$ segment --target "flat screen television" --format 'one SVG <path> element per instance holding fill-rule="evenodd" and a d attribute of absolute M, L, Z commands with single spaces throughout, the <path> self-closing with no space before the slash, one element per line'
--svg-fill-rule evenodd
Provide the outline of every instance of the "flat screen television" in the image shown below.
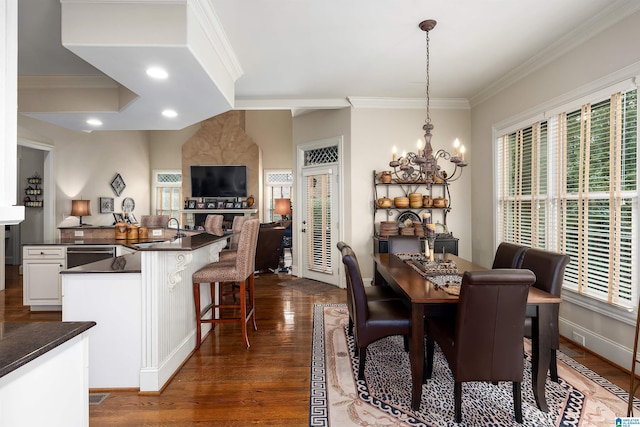
<path fill-rule="evenodd" d="M 242 197 L 247 197 L 247 175 L 246 166 L 242 165 L 215 165 L 205 166 L 199 165 L 197 166 L 191 166 L 191 194 L 193 198 Z"/>

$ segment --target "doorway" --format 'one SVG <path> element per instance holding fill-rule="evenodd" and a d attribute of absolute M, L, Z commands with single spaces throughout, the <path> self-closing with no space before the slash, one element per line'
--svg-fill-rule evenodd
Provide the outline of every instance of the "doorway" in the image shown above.
<path fill-rule="evenodd" d="M 337 137 L 298 146 L 298 175 L 300 179 L 298 189 L 301 209 L 299 217 L 300 231 L 300 276 L 340 286 L 339 267 L 340 257 L 335 245 L 339 240 L 339 224 L 341 216 L 341 190 L 339 185 L 341 165 L 342 137 Z"/>

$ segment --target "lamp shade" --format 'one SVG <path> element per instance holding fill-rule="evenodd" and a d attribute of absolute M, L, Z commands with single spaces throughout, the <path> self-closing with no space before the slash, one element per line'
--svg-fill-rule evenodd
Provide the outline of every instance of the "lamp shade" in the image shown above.
<path fill-rule="evenodd" d="M 275 214 L 280 215 L 287 215 L 291 214 L 291 202 L 289 198 L 283 198 L 279 199 L 275 199 Z"/>
<path fill-rule="evenodd" d="M 90 200 L 72 200 L 72 207 L 70 215 L 73 216 L 79 216 L 77 217 L 87 216 L 91 215 Z"/>

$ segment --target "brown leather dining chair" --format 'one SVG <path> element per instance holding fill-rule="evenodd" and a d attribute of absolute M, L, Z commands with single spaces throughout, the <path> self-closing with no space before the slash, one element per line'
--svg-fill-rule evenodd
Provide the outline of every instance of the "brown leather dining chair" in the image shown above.
<path fill-rule="evenodd" d="M 240 322 L 242 335 L 248 349 L 250 345 L 247 330 L 247 323 L 252 320 L 254 330 L 257 330 L 255 314 L 254 277 L 255 256 L 259 226 L 259 219 L 252 219 L 244 222 L 239 237 L 236 260 L 210 263 L 195 272 L 192 277 L 196 320 L 196 350 L 201 346 L 201 323 L 219 323 Z M 237 286 L 238 299 L 231 303 L 225 301 L 222 287 L 229 284 Z M 200 283 L 209 283 L 211 303 L 201 309 Z M 216 298 L 215 287 L 217 282 L 219 291 L 218 298 Z M 229 316 L 224 316 L 228 311 L 232 311 Z M 209 318 L 205 317 L 209 312 L 212 314 Z"/>
<path fill-rule="evenodd" d="M 533 286 L 559 297 L 561 292 L 565 269 L 571 258 L 567 255 L 539 249 L 531 248 L 524 253 L 523 259 L 520 268 L 532 271 L 536 275 L 536 280 Z M 552 308 L 552 313 L 550 329 L 551 349 L 549 372 L 552 380 L 558 383 L 557 362 L 557 351 L 559 347 L 559 306 L 555 303 Z M 527 307 L 527 311 L 525 321 L 525 337 L 532 338 L 535 332 L 533 319 L 537 314 L 537 306 Z"/>
<path fill-rule="evenodd" d="M 425 373 L 427 379 L 431 378 L 433 369 L 434 343 L 437 342 L 446 358 L 454 379 L 455 422 L 460 423 L 462 419 L 462 382 L 482 381 L 495 383 L 499 381 L 509 381 L 513 383 L 513 397 L 515 418 L 518 423 L 522 423 L 521 395 L 521 383 L 523 379 L 524 361 L 523 354 L 524 348 L 523 325 L 529 288 L 535 281 L 535 275 L 530 271 L 519 269 L 498 269 L 500 270 L 467 271 L 463 276 L 458 305 L 455 318 L 444 316 L 426 318 L 427 350 Z"/>
<path fill-rule="evenodd" d="M 358 378 L 363 380 L 366 360 L 366 354 L 368 345 L 378 340 L 389 336 L 398 335 L 409 336 L 411 325 L 411 311 L 399 300 L 375 301 L 368 300 L 357 259 L 350 247 L 342 247 L 342 260 L 345 266 L 348 278 L 347 285 L 353 306 L 354 324 L 354 333 L 359 365 Z"/>
<path fill-rule="evenodd" d="M 388 286 L 364 286 L 364 292 L 368 301 L 379 301 L 400 300 L 401 298 L 393 289 Z M 349 316 L 349 320 L 348 331 L 350 335 L 353 335 L 354 320 L 354 310 L 351 292 L 347 291 L 347 301 Z M 357 259 L 355 254 L 350 246 L 344 242 L 341 241 L 337 243 L 337 248 L 341 251 L 341 255 L 344 256 L 351 253 L 357 263 Z M 347 290 L 351 287 L 351 276 L 346 273 Z"/>
<path fill-rule="evenodd" d="M 400 235 L 396 236 L 388 236 L 388 251 L 390 254 L 403 253 L 422 253 L 421 246 L 420 237 L 416 236 L 409 236 Z"/>
<path fill-rule="evenodd" d="M 519 268 L 524 254 L 528 248 L 527 246 L 506 242 L 501 242 L 498 247 L 495 254 L 492 269 L 505 268 Z"/>

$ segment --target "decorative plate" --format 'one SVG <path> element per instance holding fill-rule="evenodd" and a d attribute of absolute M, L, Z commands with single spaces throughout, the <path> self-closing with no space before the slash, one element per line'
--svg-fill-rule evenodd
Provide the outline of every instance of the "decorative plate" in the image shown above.
<path fill-rule="evenodd" d="M 417 221 L 420 222 L 420 218 L 418 214 L 412 211 L 406 211 L 399 214 L 397 220 L 398 225 L 402 227 L 405 226 L 405 221 L 409 220 L 413 221 Z"/>
<path fill-rule="evenodd" d="M 125 212 L 132 212 L 135 208 L 135 204 L 134 199 L 128 197 L 123 200 L 122 205 L 122 211 Z"/>

